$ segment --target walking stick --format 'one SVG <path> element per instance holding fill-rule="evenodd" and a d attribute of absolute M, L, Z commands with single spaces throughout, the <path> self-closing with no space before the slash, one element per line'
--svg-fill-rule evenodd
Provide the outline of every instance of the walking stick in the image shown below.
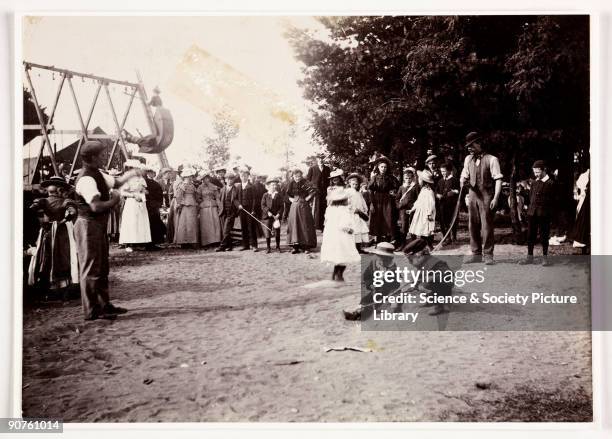
<path fill-rule="evenodd" d="M 440 242 L 433 248 L 432 253 L 438 250 L 442 246 L 444 242 L 448 237 L 451 232 L 454 225 L 457 219 L 461 202 L 461 198 L 465 185 L 464 185 L 460 187 L 460 191 L 458 197 L 457 203 L 455 208 L 453 218 L 447 231 Z"/>
<path fill-rule="evenodd" d="M 250 216 L 256 221 L 263 227 L 270 231 L 272 233 L 273 231 L 259 220 L 253 215 L 249 212 L 243 208 L 242 210 Z"/>

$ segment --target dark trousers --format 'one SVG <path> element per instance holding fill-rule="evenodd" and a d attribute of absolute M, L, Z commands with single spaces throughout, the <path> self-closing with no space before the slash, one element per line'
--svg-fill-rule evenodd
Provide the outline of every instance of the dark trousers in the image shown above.
<path fill-rule="evenodd" d="M 107 221 L 91 220 L 80 217 L 75 221 L 74 230 L 79 266 L 79 278 L 83 311 L 86 318 L 91 316 L 94 308 L 110 303 L 108 285 L 109 263 L 109 247 L 107 233 Z"/>
<path fill-rule="evenodd" d="M 223 235 L 222 240 L 219 247 L 226 248 L 232 248 L 233 246 L 231 233 L 234 226 L 236 216 L 232 215 L 224 215 L 220 218 L 223 225 Z"/>
<path fill-rule="evenodd" d="M 485 254 L 486 255 L 493 255 L 494 247 L 494 228 L 493 223 L 494 213 L 490 208 L 490 203 L 493 198 L 493 194 L 483 190 L 475 190 L 470 188 L 468 199 L 469 229 L 470 237 L 470 245 L 472 254 L 477 255 Z"/>
<path fill-rule="evenodd" d="M 440 210 L 440 223 L 441 229 L 443 236 L 446 235 L 451 223 L 455 209 L 457 201 L 457 197 L 451 197 L 444 199 L 439 202 Z M 458 223 L 456 221 L 449 236 L 454 240 L 458 239 L 457 238 L 457 227 Z"/>
<path fill-rule="evenodd" d="M 539 231 L 543 255 L 547 255 L 549 242 L 551 218 L 548 216 L 543 216 L 533 215 L 527 217 L 528 225 L 528 255 L 532 255 Z"/>
<path fill-rule="evenodd" d="M 246 212 L 242 211 L 240 213 L 240 218 L 242 237 L 242 242 L 243 248 L 249 248 L 250 245 L 254 248 L 257 248 L 257 224 L 255 220 L 249 215 Z"/>

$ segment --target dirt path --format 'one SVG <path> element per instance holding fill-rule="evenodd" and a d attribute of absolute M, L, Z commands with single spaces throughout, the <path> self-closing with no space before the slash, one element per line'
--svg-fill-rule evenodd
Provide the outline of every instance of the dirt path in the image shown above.
<path fill-rule="evenodd" d="M 111 274 L 111 296 L 115 303 L 131 310 L 113 322 L 100 321 L 84 324 L 79 300 L 24 310 L 23 404 L 24 417 L 56 417 L 75 422 L 180 421 L 420 421 L 486 419 L 499 403 L 521 389 L 537 392 L 585 393 L 588 404 L 591 393 L 591 337 L 589 332 L 362 332 L 358 323 L 344 321 L 340 310 L 352 307 L 359 301 L 359 266 L 348 267 L 346 286 L 307 290 L 302 286 L 329 277 L 330 269 L 319 262 L 318 256 L 243 252 L 222 253 L 169 249 L 155 253 L 113 251 Z M 327 346 L 362 346 L 374 352 L 324 352 Z M 525 251 L 508 245 L 505 252 Z M 479 390 L 475 383 L 485 383 L 488 388 Z M 591 417 L 587 409 L 581 419 Z"/>

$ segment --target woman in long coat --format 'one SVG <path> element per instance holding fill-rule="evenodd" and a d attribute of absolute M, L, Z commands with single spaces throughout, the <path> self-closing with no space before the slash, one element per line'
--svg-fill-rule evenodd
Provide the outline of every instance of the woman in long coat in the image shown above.
<path fill-rule="evenodd" d="M 291 203 L 290 209 L 287 222 L 287 241 L 289 246 L 293 247 L 292 254 L 299 253 L 302 248 L 308 254 L 310 248 L 317 247 L 316 234 L 312 212 L 309 202 L 316 192 L 303 178 L 303 174 L 301 170 L 297 169 L 293 172 L 292 179 L 287 188 L 287 195 Z"/>
<path fill-rule="evenodd" d="M 371 178 L 368 188 L 370 192 L 371 199 L 370 214 L 370 234 L 376 236 L 376 242 L 390 241 L 394 233 L 394 226 L 393 222 L 395 203 L 394 196 L 400 184 L 390 171 L 390 160 L 382 155 L 376 162 L 376 169 Z"/>
<path fill-rule="evenodd" d="M 204 247 L 220 243 L 222 239 L 222 235 L 221 222 L 219 216 L 220 199 L 219 188 L 211 182 L 211 176 L 206 174 L 196 192 L 199 205 L 199 218 L 200 240 L 200 245 Z"/>
<path fill-rule="evenodd" d="M 400 241 L 398 247 L 406 243 L 406 241 L 412 217 L 412 214 L 409 213 L 418 197 L 420 188 L 416 179 L 414 168 L 410 167 L 404 170 L 403 176 L 404 180 L 397 193 L 396 198 L 396 202 L 399 213 L 400 237 Z"/>
<path fill-rule="evenodd" d="M 182 182 L 177 186 L 175 194 L 176 224 L 174 242 L 184 247 L 189 245 L 193 246 L 197 245 L 199 241 L 198 237 L 199 227 L 197 215 L 198 215 L 198 208 L 196 196 L 196 188 L 193 182 L 194 170 L 190 168 L 185 168 L 181 174 Z"/>

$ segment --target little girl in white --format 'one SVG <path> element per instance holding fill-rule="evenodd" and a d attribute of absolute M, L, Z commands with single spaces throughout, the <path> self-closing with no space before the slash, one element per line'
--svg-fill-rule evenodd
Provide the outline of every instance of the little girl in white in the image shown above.
<path fill-rule="evenodd" d="M 417 171 L 419 181 L 420 189 L 418 197 L 413 206 L 409 211 L 410 213 L 414 212 L 409 231 L 413 238 L 417 238 L 421 237 L 427 241 L 429 247 L 433 249 L 433 237 L 435 226 L 435 217 L 436 213 L 435 202 L 435 195 L 432 187 L 434 182 L 432 173 L 428 170 Z"/>

